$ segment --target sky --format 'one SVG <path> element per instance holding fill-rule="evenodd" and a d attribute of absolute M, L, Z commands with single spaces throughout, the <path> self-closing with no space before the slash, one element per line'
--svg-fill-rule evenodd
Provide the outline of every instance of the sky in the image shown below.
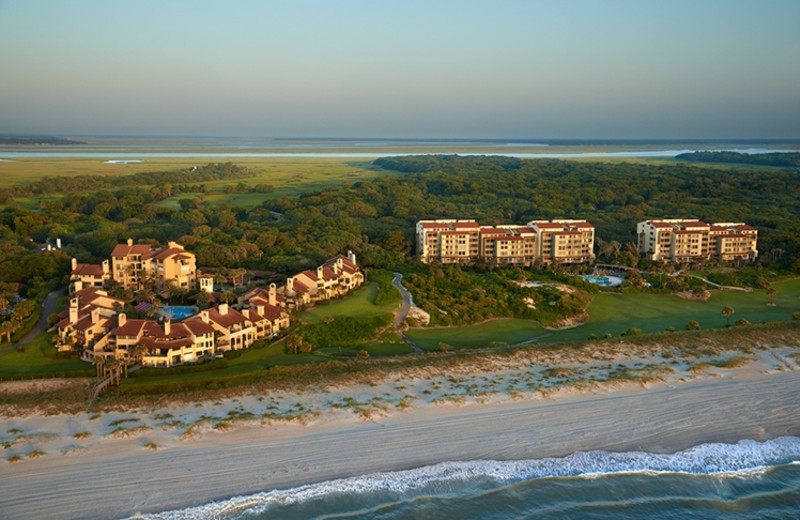
<path fill-rule="evenodd" d="M 800 0 L 335 0 L 229 1 L 0 0 L 0 133 L 8 134 L 426 138 L 515 138 L 634 139 L 800 138 Z"/>

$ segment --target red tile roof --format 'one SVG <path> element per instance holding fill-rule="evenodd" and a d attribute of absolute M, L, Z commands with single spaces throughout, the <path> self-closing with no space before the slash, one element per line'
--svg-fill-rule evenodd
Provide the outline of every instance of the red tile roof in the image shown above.
<path fill-rule="evenodd" d="M 78 263 L 75 269 L 72 270 L 71 274 L 75 275 L 86 276 L 98 276 L 102 277 L 104 273 L 101 265 L 95 264 L 86 264 Z"/>
<path fill-rule="evenodd" d="M 173 256 L 184 254 L 187 252 L 184 249 L 175 247 L 172 248 L 164 249 L 160 251 L 155 254 L 155 258 L 162 261 Z M 189 259 L 189 256 L 184 257 Z"/>
<path fill-rule="evenodd" d="M 538 228 L 543 230 L 548 229 L 546 230 L 555 229 L 563 229 L 564 227 L 563 225 L 556 223 L 543 222 L 541 223 L 534 223 L 534 225 Z"/>
<path fill-rule="evenodd" d="M 188 329 L 191 332 L 196 336 L 199 336 L 205 334 L 213 334 L 215 329 L 211 325 L 204 322 L 199 318 L 191 318 L 193 319 L 186 320 L 182 322 Z"/>
<path fill-rule="evenodd" d="M 457 222 L 453 223 L 453 227 L 456 229 L 464 229 L 479 228 L 479 224 L 475 221 L 467 221 L 465 222 Z"/>
<path fill-rule="evenodd" d="M 487 235 L 491 234 L 492 235 L 504 235 L 508 234 L 508 230 L 500 228 L 488 227 L 481 227 L 480 230 L 481 233 Z"/>
<path fill-rule="evenodd" d="M 238 311 L 230 307 L 225 315 L 220 314 L 218 307 L 208 309 L 209 319 L 223 327 L 228 328 L 237 324 L 244 324 L 248 320 Z"/>
<path fill-rule="evenodd" d="M 111 257 L 125 257 L 129 255 L 141 255 L 142 259 L 147 259 L 153 257 L 153 251 L 151 246 L 147 244 L 134 245 L 130 246 L 126 244 L 118 244 L 112 252 Z"/>
<path fill-rule="evenodd" d="M 446 229 L 450 227 L 448 223 L 429 222 L 421 221 L 420 224 L 423 229 Z"/>

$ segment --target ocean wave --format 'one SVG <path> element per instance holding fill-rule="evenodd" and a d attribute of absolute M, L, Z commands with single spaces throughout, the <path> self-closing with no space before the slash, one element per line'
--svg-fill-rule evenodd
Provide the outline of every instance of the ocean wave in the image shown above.
<path fill-rule="evenodd" d="M 800 463 L 800 437 L 786 436 L 763 442 L 744 440 L 734 444 L 715 443 L 703 444 L 672 454 L 594 451 L 580 452 L 561 458 L 503 461 L 484 460 L 463 462 L 445 462 L 412 470 L 378 473 L 308 485 L 286 490 L 278 490 L 230 499 L 192 508 L 151 514 L 138 514 L 127 520 L 177 520 L 205 518 L 212 519 L 234 519 L 245 513 L 257 515 L 273 507 L 288 506 L 316 500 L 373 493 L 395 493 L 400 494 L 437 488 L 450 484 L 484 480 L 502 482 L 561 477 L 590 478 L 624 474 L 674 474 L 746 478 L 758 477 L 774 466 Z"/>

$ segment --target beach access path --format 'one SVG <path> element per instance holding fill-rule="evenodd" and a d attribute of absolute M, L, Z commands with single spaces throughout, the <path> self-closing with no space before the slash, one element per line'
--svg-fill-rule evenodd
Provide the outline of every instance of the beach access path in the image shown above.
<path fill-rule="evenodd" d="M 154 451 L 144 450 L 142 438 L 110 439 L 86 452 L 66 455 L 53 454 L 17 463 L 3 463 L 3 492 L 0 496 L 0 517 L 6 520 L 41 518 L 56 519 L 122 518 L 141 512 L 165 511 L 231 497 L 383 471 L 410 469 L 445 461 L 463 461 L 483 459 L 507 460 L 558 457 L 585 450 L 673 452 L 704 443 L 751 439 L 761 441 L 786 435 L 800 436 L 800 416 L 797 412 L 796 390 L 800 385 L 800 370 L 764 374 L 751 373 L 675 384 L 660 383 L 647 389 L 632 385 L 590 393 L 564 392 L 551 397 L 485 404 L 426 406 L 366 421 L 351 417 L 333 418 L 304 426 L 296 424 L 246 425 L 229 432 L 209 432 L 196 439 L 179 441 Z"/>

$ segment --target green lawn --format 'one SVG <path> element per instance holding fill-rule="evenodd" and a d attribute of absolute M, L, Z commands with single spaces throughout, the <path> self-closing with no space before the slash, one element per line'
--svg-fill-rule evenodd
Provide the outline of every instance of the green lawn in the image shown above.
<path fill-rule="evenodd" d="M 57 359 L 55 350 L 50 342 L 50 335 L 41 335 L 28 345 L 24 346 L 24 351 L 12 350 L 0 355 L 0 379 L 15 379 L 32 377 L 94 376 L 95 370 L 91 365 L 76 358 L 70 359 Z"/>
<path fill-rule="evenodd" d="M 326 316 L 336 317 L 366 317 L 391 312 L 400 306 L 399 302 L 379 306 L 374 303 L 379 290 L 377 283 L 370 283 L 354 291 L 342 299 L 320 304 L 309 310 L 302 312 L 297 315 L 298 320 L 310 324 L 321 323 Z"/>
<path fill-rule="evenodd" d="M 710 299 L 706 302 L 685 300 L 673 295 L 659 294 L 628 294 L 606 293 L 598 294 L 588 309 L 591 321 L 581 326 L 557 331 L 542 340 L 546 342 L 584 340 L 592 334 L 600 337 L 609 332 L 616 336 L 630 328 L 637 328 L 646 333 L 662 332 L 669 327 L 682 331 L 689 320 L 698 321 L 703 329 L 725 327 L 726 321 L 721 312 L 725 306 L 732 306 L 736 312 L 731 316 L 731 324 L 742 317 L 753 323 L 768 321 L 786 321 L 792 319 L 792 312 L 800 311 L 800 279 L 772 284 L 779 291 L 774 300 L 775 306 L 768 306 L 769 298 L 764 291 L 756 290 L 750 293 L 738 291 L 713 291 Z M 520 320 L 504 319 L 466 327 L 433 329 L 413 329 L 407 333 L 424 350 L 435 350 L 439 342 L 446 342 L 456 349 L 485 348 L 493 342 L 518 343 L 548 333 L 535 323 Z"/>
<path fill-rule="evenodd" d="M 492 342 L 502 342 L 513 344 L 523 342 L 549 333 L 537 323 L 531 321 L 515 319 L 499 319 L 471 326 L 451 328 L 414 329 L 406 333 L 421 348 L 427 351 L 435 351 L 439 342 L 447 343 L 454 349 L 473 349 L 489 347 Z"/>

